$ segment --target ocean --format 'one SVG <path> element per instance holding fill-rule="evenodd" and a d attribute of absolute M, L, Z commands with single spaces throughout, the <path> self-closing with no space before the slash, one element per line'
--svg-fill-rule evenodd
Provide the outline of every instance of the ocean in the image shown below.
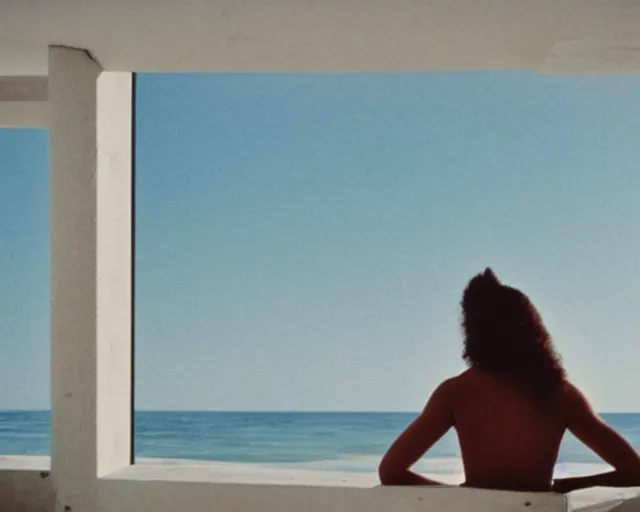
<path fill-rule="evenodd" d="M 416 417 L 416 413 L 232 412 L 137 412 L 135 416 L 135 447 L 136 461 L 141 463 L 206 465 L 210 474 L 219 482 L 276 483 L 315 485 L 372 487 L 378 483 L 376 473 L 380 458 L 397 435 Z M 50 412 L 11 411 L 0 413 L 0 455 L 47 456 L 50 452 Z M 458 444 L 454 432 L 450 432 L 436 444 L 414 468 L 419 471 L 447 483 L 457 484 L 464 479 Z M 568 433 L 563 440 L 556 469 L 556 476 L 587 474 L 606 470 L 607 466 L 594 454 Z M 570 499 L 575 507 L 614 499 L 623 499 L 640 494 L 640 489 L 597 489 L 575 492 Z M 640 414 L 602 414 L 603 419 L 619 431 L 640 452 Z"/>
<path fill-rule="evenodd" d="M 186 459 L 257 464 L 290 468 L 296 466 L 307 469 L 364 472 L 375 471 L 380 458 L 393 440 L 415 417 L 416 413 L 383 413 L 257 412 L 137 412 L 135 416 L 135 453 L 138 458 Z M 43 411 L 0 411 L 0 454 L 13 455 L 48 455 L 50 450 L 50 414 Z M 429 466 L 431 472 L 449 472 L 452 461 L 460 458 L 457 440 L 452 430 L 428 452 L 423 463 Z M 562 445 L 558 462 L 560 470 L 569 465 L 601 464 L 599 458 L 568 433 Z M 603 419 L 619 431 L 636 449 L 640 450 L 640 414 L 602 414 Z M 432 461 L 450 461 L 440 467 Z"/>

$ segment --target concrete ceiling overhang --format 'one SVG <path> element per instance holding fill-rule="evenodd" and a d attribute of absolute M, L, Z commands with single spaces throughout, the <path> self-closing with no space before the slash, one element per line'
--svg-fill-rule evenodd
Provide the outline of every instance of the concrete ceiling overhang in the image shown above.
<path fill-rule="evenodd" d="M 587 74 L 640 72 L 640 0 L 101 0 L 3 0 L 0 6 L 0 76 L 47 75 L 47 48 L 50 44 L 86 49 L 105 69 L 144 72 L 311 72 L 481 70 L 529 69 L 549 73 Z"/>

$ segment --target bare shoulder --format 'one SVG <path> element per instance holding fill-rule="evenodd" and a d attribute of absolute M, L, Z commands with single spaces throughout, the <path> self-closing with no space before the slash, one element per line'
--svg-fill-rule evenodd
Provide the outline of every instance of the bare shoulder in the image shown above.
<path fill-rule="evenodd" d="M 462 387 L 474 386 L 479 382 L 487 377 L 484 373 L 474 368 L 469 368 L 464 371 L 458 375 L 447 380 L 451 382 L 451 385 L 459 388 Z"/>
<path fill-rule="evenodd" d="M 461 391 L 464 392 L 464 389 L 470 385 L 474 379 L 474 374 L 473 370 L 466 370 L 460 374 L 448 378 L 441 382 L 435 390 L 434 395 L 436 394 L 450 402 L 454 401 Z"/>
<path fill-rule="evenodd" d="M 564 381 L 562 388 L 562 397 L 566 405 L 575 405 L 587 401 L 586 397 L 579 388 L 572 383 L 568 381 Z"/>
<path fill-rule="evenodd" d="M 441 382 L 434 390 L 430 396 L 424 408 L 422 416 L 435 416 L 451 418 L 455 408 L 456 398 L 459 394 L 457 377 L 451 377 Z"/>
<path fill-rule="evenodd" d="M 470 368 L 472 369 L 467 369 L 460 373 L 456 375 L 450 377 L 444 380 L 441 385 L 448 389 L 452 389 L 457 387 L 466 385 L 469 382 L 471 382 L 477 379 L 477 370 Z"/>
<path fill-rule="evenodd" d="M 562 400 L 565 411 L 569 413 L 592 412 L 591 404 L 583 392 L 572 383 L 566 380 L 563 385 L 562 394 Z"/>

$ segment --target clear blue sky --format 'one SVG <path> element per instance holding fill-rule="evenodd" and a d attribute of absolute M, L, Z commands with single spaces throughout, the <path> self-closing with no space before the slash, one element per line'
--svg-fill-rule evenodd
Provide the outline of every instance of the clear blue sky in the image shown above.
<path fill-rule="evenodd" d="M 468 277 L 490 264 L 506 282 L 522 288 L 538 306 L 575 382 L 584 388 L 600 411 L 640 411 L 640 322 L 636 307 L 640 280 L 640 77 L 569 78 L 540 76 L 530 73 L 448 73 L 413 75 L 331 75 L 140 76 L 138 93 L 137 256 L 137 406 L 144 409 L 418 410 L 437 382 L 462 369 L 458 301 Z M 0 408 L 48 408 L 48 153 L 46 132 L 4 130 L 0 132 L 0 375 Z"/>

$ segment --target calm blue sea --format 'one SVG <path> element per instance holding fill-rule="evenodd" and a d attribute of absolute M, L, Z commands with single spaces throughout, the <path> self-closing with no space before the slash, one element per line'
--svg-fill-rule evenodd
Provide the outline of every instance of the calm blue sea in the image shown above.
<path fill-rule="evenodd" d="M 374 471 L 378 460 L 393 440 L 416 415 L 409 413 L 302 413 L 244 412 L 137 412 L 135 420 L 135 451 L 138 458 L 171 458 L 263 464 L 310 469 L 361 472 Z M 50 416 L 48 412 L 0 412 L 0 454 L 48 455 L 50 448 Z M 636 448 L 640 451 L 640 414 L 604 414 L 603 418 L 622 433 Z M 560 464 L 600 462 L 598 458 L 569 435 L 564 440 L 559 460 Z M 458 459 L 460 455 L 455 435 L 452 431 L 428 453 L 427 458 L 442 460 Z M 440 471 L 448 472 L 451 468 L 443 464 Z M 438 472 L 438 464 L 430 466 L 432 471 Z"/>

